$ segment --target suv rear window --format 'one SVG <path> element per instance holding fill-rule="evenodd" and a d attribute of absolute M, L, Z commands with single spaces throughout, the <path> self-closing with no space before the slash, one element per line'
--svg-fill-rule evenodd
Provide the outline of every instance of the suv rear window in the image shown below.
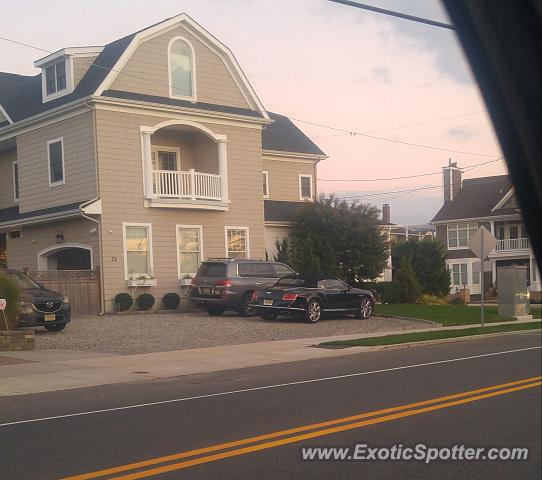
<path fill-rule="evenodd" d="M 247 262 L 240 262 L 238 265 L 238 275 L 242 277 L 250 277 L 271 278 L 275 278 L 275 272 L 271 263 Z"/>
<path fill-rule="evenodd" d="M 219 262 L 203 262 L 200 266 L 197 273 L 198 276 L 217 277 L 226 277 L 226 264 Z"/>

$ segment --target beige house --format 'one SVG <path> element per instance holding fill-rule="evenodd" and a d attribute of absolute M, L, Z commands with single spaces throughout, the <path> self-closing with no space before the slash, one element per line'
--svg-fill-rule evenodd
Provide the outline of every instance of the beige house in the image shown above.
<path fill-rule="evenodd" d="M 217 257 L 273 258 L 275 240 L 286 235 L 295 210 L 315 197 L 317 164 L 327 156 L 286 117 L 266 111 L 230 50 L 184 13 L 101 47 L 66 48 L 35 61 L 42 74 L 33 77 L 0 72 L 0 257 L 11 268 L 38 271 L 94 270 L 100 275 L 103 309 L 114 310 L 113 298 L 117 293 L 134 289 L 149 291 L 159 300 L 165 293 L 177 291 L 184 278 L 194 274 L 201 259 Z"/>

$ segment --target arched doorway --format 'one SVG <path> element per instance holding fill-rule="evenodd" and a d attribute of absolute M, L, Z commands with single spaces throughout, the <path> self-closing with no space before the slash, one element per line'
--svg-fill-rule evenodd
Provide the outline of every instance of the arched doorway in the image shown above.
<path fill-rule="evenodd" d="M 42 271 L 86 270 L 93 270 L 92 247 L 80 244 L 59 244 L 50 247 L 38 253 L 38 270 Z"/>

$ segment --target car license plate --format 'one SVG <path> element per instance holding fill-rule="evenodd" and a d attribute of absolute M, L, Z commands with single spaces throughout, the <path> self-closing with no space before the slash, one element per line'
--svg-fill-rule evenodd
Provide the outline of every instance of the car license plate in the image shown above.
<path fill-rule="evenodd" d="M 271 299 L 264 299 L 263 304 L 268 306 L 273 305 L 273 300 Z"/>
<path fill-rule="evenodd" d="M 212 291 L 213 289 L 209 287 L 205 287 L 201 288 L 201 293 L 208 294 L 212 293 Z"/>
<path fill-rule="evenodd" d="M 44 316 L 44 320 L 47 321 L 55 321 L 56 319 L 56 315 L 54 314 L 45 314 Z"/>

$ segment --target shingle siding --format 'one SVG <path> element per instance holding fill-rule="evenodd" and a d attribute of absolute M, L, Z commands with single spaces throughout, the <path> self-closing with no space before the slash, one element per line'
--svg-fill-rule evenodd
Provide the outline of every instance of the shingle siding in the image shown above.
<path fill-rule="evenodd" d="M 94 149 L 93 122 L 92 113 L 88 112 L 69 119 L 45 126 L 17 136 L 17 157 L 19 168 L 20 202 L 20 212 L 26 212 L 75 202 L 89 200 L 97 195 Z M 49 186 L 49 173 L 47 141 L 63 136 L 64 150 L 65 184 L 52 187 Z"/>
<path fill-rule="evenodd" d="M 184 27 L 180 26 L 146 41 L 139 45 L 113 83 L 110 89 L 165 97 L 169 97 L 168 54 L 168 43 L 174 36 L 181 36 L 190 41 L 195 51 L 197 97 L 200 102 L 246 108 L 250 108 L 222 60 Z"/>
<path fill-rule="evenodd" d="M 176 237 L 175 224 L 203 225 L 203 257 L 225 257 L 224 226 L 249 226 L 250 253 L 253 258 L 265 258 L 263 201 L 261 187 L 262 156 L 260 129 L 203 124 L 216 133 L 227 135 L 227 140 L 230 203 L 228 212 L 169 208 L 148 208 L 144 206 L 142 157 L 140 125 L 157 125 L 168 118 L 99 110 L 97 114 L 98 136 L 98 152 L 100 176 L 100 192 L 103 202 L 103 212 L 102 216 L 104 289 L 107 308 L 112 309 L 113 297 L 121 291 L 127 291 L 124 268 L 122 222 L 152 223 L 154 272 L 158 285 L 152 288 L 152 292 L 158 300 L 167 292 L 178 291 Z"/>

